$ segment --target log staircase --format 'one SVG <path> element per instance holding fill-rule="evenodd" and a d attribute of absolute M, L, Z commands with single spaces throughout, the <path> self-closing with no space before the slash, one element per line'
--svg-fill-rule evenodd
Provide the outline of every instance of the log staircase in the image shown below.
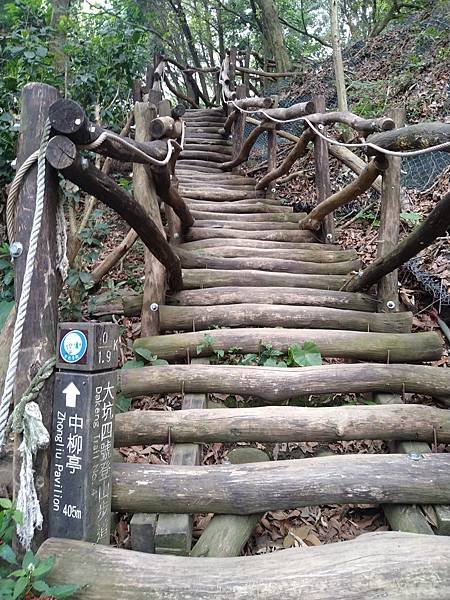
<path fill-rule="evenodd" d="M 444 409 L 404 403 L 405 393 L 414 392 L 447 397 L 450 381 L 447 370 L 421 364 L 441 358 L 442 342 L 436 333 L 411 333 L 412 315 L 406 312 L 379 312 L 376 296 L 341 290 L 349 275 L 361 268 L 356 252 L 322 242 L 318 234 L 296 227 L 303 216 L 274 196 L 255 190 L 255 179 L 219 168 L 232 154 L 232 142 L 219 134 L 226 117 L 221 109 L 187 110 L 185 146 L 175 166 L 181 194 L 196 221 L 177 246 L 183 269 L 183 290 L 169 293 L 159 312 L 161 334 L 136 340 L 133 348 L 171 362 L 167 365 L 121 371 L 121 390 L 127 395 L 183 393 L 182 411 L 134 411 L 116 416 L 115 446 L 173 442 L 171 465 L 114 463 L 112 510 L 133 513 L 131 532 L 133 548 L 156 551 L 160 556 L 93 546 L 67 540 L 49 540 L 40 548 L 39 555 L 56 554 L 59 560 L 51 577 L 54 582 L 75 581 L 88 585 L 79 598 L 271 599 L 277 597 L 316 600 L 377 598 L 435 600 L 450 597 L 450 537 L 435 537 L 418 504 L 435 504 L 441 533 L 450 533 L 446 503 L 450 503 L 450 455 L 431 453 L 429 443 L 450 441 L 450 418 Z M 383 504 L 392 527 L 403 531 L 366 535 L 351 542 L 316 548 L 303 548 L 254 557 L 237 557 L 259 515 L 267 511 L 321 504 Z M 200 466 L 200 443 L 223 442 L 335 441 L 376 438 L 398 443 L 393 454 L 328 456 L 288 461 L 269 461 L 256 454 L 222 465 Z M 209 364 L 209 360 L 233 349 L 256 354 L 267 344 L 281 351 L 313 341 L 328 364 L 297 368 Z M 316 408 L 289 406 L 288 400 L 300 396 L 342 393 L 372 393 L 377 405 Z M 223 519 L 201 552 L 192 548 L 192 513 L 216 512 L 208 528 Z M 229 410 L 207 401 L 209 393 L 251 396 L 262 406 Z"/>

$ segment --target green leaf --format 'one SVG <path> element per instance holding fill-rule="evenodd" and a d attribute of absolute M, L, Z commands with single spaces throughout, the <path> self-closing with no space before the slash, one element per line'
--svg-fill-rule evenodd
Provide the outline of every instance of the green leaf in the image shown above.
<path fill-rule="evenodd" d="M 27 571 L 24 569 L 19 569 L 14 571 L 9 574 L 9 577 L 15 577 L 15 578 L 27 576 Z"/>
<path fill-rule="evenodd" d="M 0 508 L 8 510 L 12 508 L 12 501 L 6 498 L 0 498 Z M 2 303 L 0 303 L 0 307 Z"/>
<path fill-rule="evenodd" d="M 39 561 L 36 565 L 33 573 L 33 577 L 37 579 L 42 577 L 53 569 L 56 559 L 54 556 L 50 556 L 45 559 L 41 561 Z"/>
<path fill-rule="evenodd" d="M 10 564 L 17 564 L 17 562 L 15 554 L 11 547 L 7 544 L 4 544 L 0 545 L 0 559 L 4 560 Z"/>
<path fill-rule="evenodd" d="M 31 550 L 28 550 L 25 554 L 23 559 L 22 562 L 22 568 L 27 570 L 30 565 L 34 566 L 37 562 L 37 560 Z"/>
<path fill-rule="evenodd" d="M 269 357 L 263 362 L 263 366 L 270 367 L 277 367 L 278 365 L 277 359 Z"/>
<path fill-rule="evenodd" d="M 31 51 L 25 51 L 24 54 L 25 57 L 29 59 L 33 59 L 35 56 L 35 52 Z"/>
<path fill-rule="evenodd" d="M 151 361 L 152 366 L 164 366 L 169 364 L 169 362 L 168 361 L 164 359 L 160 359 L 156 357 L 154 357 Z"/>
<path fill-rule="evenodd" d="M 91 284 L 93 283 L 92 278 L 90 273 L 86 272 L 80 272 L 79 274 L 79 278 L 83 284 Z"/>
<path fill-rule="evenodd" d="M 116 396 L 115 405 L 116 411 L 120 413 L 123 413 L 128 411 L 131 405 L 132 401 L 132 399 L 126 396 L 122 393 L 120 393 Z"/>
<path fill-rule="evenodd" d="M 26 589 L 29 583 L 28 578 L 21 578 L 19 579 L 18 579 L 14 587 L 13 598 L 13 600 L 19 598 Z"/>
<path fill-rule="evenodd" d="M 41 592 L 47 595 L 47 597 L 50 593 L 50 586 L 42 580 L 38 580 L 33 582 L 33 590 L 37 592 Z"/>
<path fill-rule="evenodd" d="M 125 369 L 139 368 L 143 367 L 145 363 L 143 361 L 135 360 L 131 360 L 124 363 L 122 368 Z"/>
<path fill-rule="evenodd" d="M 11 310 L 15 303 L 13 302 L 4 301 L 0 301 L 0 332 L 3 327 Z M 5 508 L 9 508 L 11 507 L 2 506 L 2 500 L 4 499 L 0 499 L 0 507 Z"/>
<path fill-rule="evenodd" d="M 288 351 L 288 362 L 290 366 L 298 366 L 302 367 L 311 366 L 317 366 L 322 364 L 322 358 L 318 346 L 314 342 L 306 341 L 302 347 L 296 344 L 290 347 Z"/>
<path fill-rule="evenodd" d="M 151 351 L 144 347 L 135 347 L 134 350 L 135 354 L 139 354 L 138 355 L 143 357 L 146 361 L 151 362 L 154 358 L 154 357 Z"/>

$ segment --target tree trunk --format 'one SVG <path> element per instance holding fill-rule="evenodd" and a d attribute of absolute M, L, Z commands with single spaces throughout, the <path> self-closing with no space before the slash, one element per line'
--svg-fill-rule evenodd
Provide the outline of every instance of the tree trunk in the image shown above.
<path fill-rule="evenodd" d="M 337 96 L 338 100 L 338 111 L 347 111 L 348 109 L 344 69 L 341 48 L 341 43 L 339 29 L 338 0 L 330 0 L 330 10 L 331 32 L 333 55 L 333 59 L 335 75 Z"/>
<path fill-rule="evenodd" d="M 284 41 L 284 33 L 279 18 L 277 8 L 273 0 L 254 0 L 260 11 L 260 21 L 262 29 L 267 58 L 274 58 L 278 71 L 290 71 L 292 66 Z"/>

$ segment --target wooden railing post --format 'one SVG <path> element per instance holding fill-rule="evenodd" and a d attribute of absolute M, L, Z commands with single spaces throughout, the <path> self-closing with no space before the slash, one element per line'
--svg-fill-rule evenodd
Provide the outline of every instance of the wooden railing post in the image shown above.
<path fill-rule="evenodd" d="M 317 202 L 320 203 L 331 195 L 331 190 L 329 166 L 329 156 L 327 142 L 316 135 L 314 142 L 315 170 Z M 325 217 L 323 224 L 323 233 L 326 243 L 334 243 L 335 239 L 335 226 L 333 212 Z M 313 98 L 316 113 L 324 113 L 326 108 L 324 95 L 315 95 Z"/>
<path fill-rule="evenodd" d="M 382 189 L 380 205 L 380 221 L 377 257 L 385 256 L 389 252 L 398 244 L 400 224 L 400 188 L 401 158 L 395 157 L 388 157 L 389 166 L 384 172 L 382 178 Z M 387 312 L 398 311 L 398 271 L 394 270 L 381 279 L 377 286 L 378 308 L 379 312 Z M 405 121 L 405 108 L 393 108 L 387 115 L 394 120 L 396 128 L 404 126 Z"/>
<path fill-rule="evenodd" d="M 278 125 L 274 123 L 273 129 L 267 131 L 267 173 L 270 173 L 276 167 L 277 147 L 277 136 L 276 132 Z M 266 190 L 266 197 L 273 197 L 275 190 L 275 181 L 272 181 L 269 186 Z M 278 96 L 273 96 L 274 101 L 272 107 L 273 108 L 278 108 Z"/>
<path fill-rule="evenodd" d="M 23 339 L 20 351 L 14 394 L 14 403 L 18 402 L 36 373 L 37 368 L 53 356 L 56 343 L 58 300 L 62 283 L 57 267 L 56 219 L 58 196 L 58 181 L 56 171 L 47 164 L 44 209 L 32 282 L 32 294 L 28 306 Z M 55 87 L 39 83 L 30 83 L 23 88 L 21 100 L 21 122 L 17 159 L 17 169 L 39 147 L 44 126 L 47 119 L 49 106 L 58 99 L 58 93 Z M 19 193 L 16 212 L 16 234 L 11 242 L 21 243 L 23 247 L 22 255 L 14 259 L 15 289 L 15 299 L 20 298 L 36 201 L 36 179 L 37 167 L 33 166 L 27 173 Z M 37 547 L 48 537 L 48 517 L 50 454 L 49 450 L 38 451 L 33 467 L 37 492 L 44 520 L 42 532 L 36 532 L 34 542 Z M 38 400 L 45 427 L 50 431 L 52 420 L 53 376 L 45 384 Z M 14 457 L 13 493 L 16 498 L 19 487 L 19 475 L 21 459 L 17 450 L 20 442 L 17 435 Z"/>
<path fill-rule="evenodd" d="M 229 88 L 231 92 L 236 90 L 235 80 L 236 74 L 237 50 L 238 49 L 234 46 L 230 48 L 229 55 L 229 75 L 230 83 Z"/>
<path fill-rule="evenodd" d="M 237 111 L 237 116 L 233 126 L 232 140 L 233 142 L 233 159 L 237 157 L 241 150 L 243 144 L 245 129 L 246 118 L 246 114 L 240 111 Z M 237 99 L 245 98 L 245 85 L 237 85 L 236 88 L 236 93 Z"/>
<path fill-rule="evenodd" d="M 250 74 L 247 72 L 245 72 L 242 77 L 243 81 L 243 85 L 245 86 L 245 97 L 248 97 L 250 93 L 250 84 L 249 86 L 250 80 Z M 249 47 L 247 47 L 245 53 L 243 60 L 243 66 L 247 69 L 249 69 L 250 65 L 250 60 L 251 52 Z"/>
<path fill-rule="evenodd" d="M 164 302 L 165 292 L 166 272 L 164 267 L 149 250 L 145 248 L 145 264 L 144 299 L 141 317 L 141 332 L 147 331 L 149 335 L 159 335 L 159 307 Z M 159 203 L 153 179 L 148 170 L 142 165 L 134 163 L 133 168 L 133 185 L 134 197 L 144 208 L 164 236 L 164 230 L 160 214 Z M 134 109 L 136 129 L 134 138 L 139 142 L 150 142 L 149 124 L 156 116 L 157 111 L 154 105 L 137 102 Z"/>

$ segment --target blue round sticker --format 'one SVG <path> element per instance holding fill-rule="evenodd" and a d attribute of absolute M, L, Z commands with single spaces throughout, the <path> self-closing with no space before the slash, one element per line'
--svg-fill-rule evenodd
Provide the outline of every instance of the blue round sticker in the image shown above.
<path fill-rule="evenodd" d="M 64 335 L 64 336 L 60 343 L 60 355 L 63 360 L 68 363 L 76 363 L 85 355 L 87 348 L 87 339 L 84 333 L 78 330 L 73 330 Z"/>

